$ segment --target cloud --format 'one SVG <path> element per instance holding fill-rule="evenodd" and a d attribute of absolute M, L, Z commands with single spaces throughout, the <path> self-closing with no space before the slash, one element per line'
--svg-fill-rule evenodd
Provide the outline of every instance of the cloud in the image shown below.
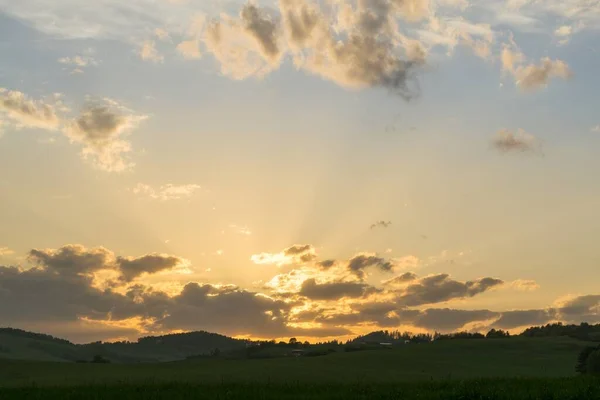
<path fill-rule="evenodd" d="M 278 64 L 282 55 L 279 47 L 277 31 L 278 27 L 266 13 L 251 3 L 246 3 L 242 9 L 240 15 L 244 31 L 255 40 L 259 47 L 260 51 L 264 58 L 273 63 Z"/>
<path fill-rule="evenodd" d="M 243 22 L 222 15 L 222 20 L 213 20 L 208 24 L 204 33 L 204 42 L 208 52 L 212 54 L 221 66 L 221 74 L 236 80 L 243 80 L 251 77 L 262 78 L 273 70 L 278 68 L 281 57 L 272 57 L 262 44 L 254 31 Z"/>
<path fill-rule="evenodd" d="M 126 158 L 125 154 L 131 152 L 131 144 L 123 138 L 148 117 L 141 115 L 136 115 L 114 101 L 105 100 L 103 103 L 89 104 L 85 107 L 78 117 L 67 123 L 64 132 L 71 141 L 83 145 L 82 155 L 83 159 L 90 159 L 97 168 L 110 172 L 117 172 L 131 169 L 134 164 Z"/>
<path fill-rule="evenodd" d="M 166 184 L 156 188 L 146 184 L 139 183 L 131 190 L 134 194 L 146 196 L 152 199 L 164 201 L 184 199 L 192 197 L 197 191 L 201 189 L 201 186 L 196 184 L 186 184 L 182 185 Z"/>
<path fill-rule="evenodd" d="M 499 314 L 495 312 L 487 310 L 462 310 L 443 308 L 445 309 L 428 309 L 423 311 L 415 312 L 409 311 L 405 313 L 400 313 L 400 319 L 405 314 L 409 323 L 415 326 L 429 330 L 434 330 L 443 332 L 447 332 L 459 330 L 469 323 L 478 322 L 489 321 L 497 318 Z"/>
<path fill-rule="evenodd" d="M 572 323 L 579 321 L 584 321 L 592 323 L 600 322 L 600 295 L 585 295 L 583 296 L 579 296 L 569 297 L 563 300 L 557 301 L 557 309 L 560 320 Z"/>
<path fill-rule="evenodd" d="M 533 91 L 547 86 L 549 82 L 552 78 L 560 78 L 566 80 L 571 78 L 573 74 L 568 65 L 563 61 L 558 59 L 554 60 L 547 57 L 541 59 L 539 64 L 526 64 L 526 58 L 511 38 L 511 45 L 504 45 L 501 55 L 502 66 L 503 70 L 512 74 L 518 87 L 525 91 Z"/>
<path fill-rule="evenodd" d="M 559 44 L 563 45 L 568 43 L 571 35 L 572 35 L 573 31 L 573 30 L 572 26 L 567 25 L 563 25 L 559 27 L 554 31 L 554 35 L 558 38 L 559 38 Z"/>
<path fill-rule="evenodd" d="M 522 327 L 528 327 L 534 325 L 542 325 L 555 320 L 556 316 L 555 310 L 551 309 L 546 310 L 524 310 L 506 311 L 502 313 L 500 318 L 493 323 L 493 327 L 504 329 L 512 329 Z"/>
<path fill-rule="evenodd" d="M 411 272 L 407 272 L 400 275 L 382 282 L 383 285 L 392 287 L 397 286 L 403 286 L 410 282 L 414 281 L 419 278 L 418 277 L 415 273 Z"/>
<path fill-rule="evenodd" d="M 497 319 L 500 314 L 489 310 L 463 310 L 446 308 L 442 309 L 427 309 L 423 310 L 399 308 L 395 303 L 367 303 L 353 306 L 353 313 L 343 314 L 319 315 L 315 320 L 322 323 L 337 326 L 364 324 L 375 324 L 380 327 L 384 328 L 404 326 L 411 326 L 432 331 L 447 332 L 463 329 L 466 325 L 478 322 L 487 322 Z"/>
<path fill-rule="evenodd" d="M 92 65 L 97 65 L 96 61 L 93 57 L 87 56 L 77 55 L 72 57 L 63 57 L 58 59 L 58 62 L 62 64 L 73 65 L 79 67 L 86 67 Z"/>
<path fill-rule="evenodd" d="M 549 58 L 543 58 L 539 65 L 531 64 L 524 67 L 520 67 L 516 72 L 515 76 L 517 80 L 518 85 L 525 90 L 534 90 L 546 86 L 551 78 L 558 78 L 567 79 L 571 78 L 573 74 L 567 64 L 561 60 L 552 60 Z"/>
<path fill-rule="evenodd" d="M 539 284 L 537 284 L 537 282 L 533 280 L 518 279 L 516 280 L 511 282 L 510 285 L 513 288 L 517 290 L 524 291 L 534 291 L 540 288 Z"/>
<path fill-rule="evenodd" d="M 375 267 L 383 271 L 388 272 L 392 270 L 394 266 L 392 262 L 383 258 L 379 257 L 374 254 L 366 253 L 362 253 L 354 256 L 348 261 L 347 266 L 348 270 L 357 276 L 363 278 L 365 273 L 365 269 Z"/>
<path fill-rule="evenodd" d="M 156 43 L 152 40 L 147 40 L 142 43 L 138 53 L 141 59 L 147 61 L 151 61 L 156 63 L 160 63 L 164 61 L 164 57 L 160 54 L 156 48 Z"/>
<path fill-rule="evenodd" d="M 200 44 L 199 40 L 194 39 L 190 40 L 183 41 L 177 45 L 177 49 L 182 56 L 187 59 L 199 59 L 203 56 L 200 50 Z"/>
<path fill-rule="evenodd" d="M 7 247 L 0 247 L 0 257 L 3 257 L 14 254 L 14 251 Z"/>
<path fill-rule="evenodd" d="M 94 272 L 103 269 L 110 268 L 115 258 L 112 252 L 102 247 L 90 249 L 78 244 L 69 244 L 57 249 L 32 249 L 29 253 L 29 260 L 44 267 L 49 271 L 55 272 L 61 275 L 89 275 Z"/>
<path fill-rule="evenodd" d="M 305 245 L 294 245 L 278 253 L 264 253 L 256 254 L 251 256 L 251 261 L 258 265 L 264 264 L 268 265 L 271 264 L 279 266 L 294 264 L 301 264 L 310 262 L 316 260 L 316 251 L 312 245 L 307 244 Z"/>
<path fill-rule="evenodd" d="M 336 300 L 347 297 L 352 298 L 362 297 L 373 292 L 374 288 L 366 284 L 357 282 L 345 282 L 339 281 L 335 282 L 317 283 L 314 278 L 303 281 L 299 294 L 313 300 Z"/>
<path fill-rule="evenodd" d="M 383 87 L 406 98 L 412 98 L 417 90 L 409 84 L 417 70 L 424 63 L 423 54 L 413 40 L 398 41 L 396 37 L 400 35 L 392 21 L 395 14 L 411 20 L 419 20 L 429 12 L 429 1 L 417 0 L 387 2 L 379 0 L 362 1 L 358 3 L 358 9 L 354 10 L 350 7 L 343 7 L 336 19 L 345 23 L 337 25 L 337 33 L 331 28 L 335 21 L 325 15 L 317 4 L 303 1 L 280 0 L 279 5 L 280 20 L 273 18 L 263 9 L 251 4 L 245 4 L 238 19 L 223 15 L 220 20 L 209 23 L 204 35 L 206 47 L 220 63 L 222 73 L 235 79 L 245 79 L 249 77 L 262 77 L 280 66 L 284 56 L 288 54 L 292 57 L 297 68 L 332 81 L 346 88 L 357 89 L 372 87 Z"/>
<path fill-rule="evenodd" d="M 456 46 L 463 45 L 469 48 L 479 57 L 485 60 L 491 59 L 492 47 L 494 43 L 496 34 L 489 23 L 474 23 L 469 21 L 462 17 L 431 16 L 426 25 L 417 30 L 417 32 L 420 42 L 429 50 L 439 46 L 447 47 L 447 55 L 452 54 Z"/>
<path fill-rule="evenodd" d="M 186 268 L 190 265 L 189 261 L 179 257 L 166 254 L 151 253 L 140 257 L 118 257 L 116 260 L 116 264 L 125 281 L 130 281 L 144 274 L 154 274 L 162 271 Z"/>
<path fill-rule="evenodd" d="M 214 284 L 198 282 L 174 283 L 174 290 L 161 290 L 165 285 L 143 283 L 146 275 L 184 272 L 190 268 L 189 261 L 174 255 L 151 253 L 139 256 L 118 256 L 104 247 L 89 248 L 78 244 L 69 244 L 56 249 L 31 249 L 28 260 L 35 266 L 29 269 L 0 266 L 0 318 L 5 324 L 26 327 L 51 327 L 43 331 L 58 330 L 72 337 L 96 330 L 114 331 L 126 326 L 133 330 L 122 334 L 169 332 L 175 330 L 207 330 L 226 334 L 270 338 L 290 336 L 316 336 L 349 335 L 356 326 L 369 325 L 385 328 L 413 327 L 430 331 L 483 330 L 492 327 L 510 329 L 556 321 L 576 322 L 600 322 L 600 295 L 570 296 L 559 300 L 548 309 L 495 311 L 478 309 L 426 308 L 422 306 L 475 296 L 502 285 L 502 280 L 488 277 L 464 282 L 451 279 L 448 274 L 431 275 L 420 279 L 411 273 L 400 274 L 402 284 L 377 288 L 355 279 L 344 263 L 337 262 L 327 270 L 315 265 L 302 267 L 278 276 L 279 290 L 272 296 L 247 290 L 231 284 Z M 286 249 L 290 256 L 304 255 L 313 246 L 297 245 Z"/>
<path fill-rule="evenodd" d="M 162 28 L 157 28 L 154 30 L 154 34 L 159 40 L 166 41 L 170 41 L 171 39 L 170 35 L 168 31 Z"/>
<path fill-rule="evenodd" d="M 178 271 L 187 269 L 190 265 L 189 261 L 179 257 L 166 254 L 151 253 L 139 257 L 117 256 L 111 251 L 103 247 L 89 248 L 79 244 L 68 244 L 57 249 L 32 249 L 28 255 L 28 260 L 41 267 L 47 272 L 63 276 L 78 276 L 93 277 L 95 273 L 100 271 L 113 270 L 124 281 L 129 282 L 143 274 L 153 274 L 167 270 Z"/>
<path fill-rule="evenodd" d="M 204 330 L 232 335 L 250 334 L 269 337 L 286 335 L 290 330 L 285 323 L 285 319 L 290 306 L 283 302 L 261 295 L 230 286 L 220 287 L 207 284 L 189 283 L 183 289 L 181 293 L 165 301 L 165 317 L 158 319 L 155 324 L 162 329 Z"/>
<path fill-rule="evenodd" d="M 326 270 L 336 265 L 337 263 L 337 261 L 335 260 L 329 259 L 327 260 L 323 260 L 317 263 L 318 266 Z"/>
<path fill-rule="evenodd" d="M 479 279 L 472 281 L 461 282 L 451 279 L 448 274 L 436 274 L 421 279 L 415 283 L 407 286 L 397 292 L 396 300 L 399 305 L 408 306 L 416 306 L 444 302 L 456 299 L 462 299 L 472 297 L 485 292 L 504 283 L 502 280 L 489 277 Z"/>
<path fill-rule="evenodd" d="M 22 92 L 5 89 L 0 87 L 0 112 L 17 127 L 38 128 L 50 130 L 57 130 L 60 125 L 60 119 L 57 115 L 57 110 L 55 105 L 41 100 L 33 100 L 29 98 Z"/>
<path fill-rule="evenodd" d="M 108 320 L 112 314 L 121 318 L 128 318 L 134 316 L 139 307 L 131 300 L 121 294 L 108 290 L 102 290 L 92 287 L 92 277 L 75 273 L 62 269 L 57 270 L 53 267 L 35 268 L 24 270 L 14 267 L 0 267 L 0 319 L 4 324 L 11 325 L 17 324 L 25 327 L 29 324 L 43 324 L 48 325 L 73 321 L 79 321 L 80 317 L 100 318 Z"/>
<path fill-rule="evenodd" d="M 539 150 L 540 144 L 534 136 L 521 129 L 519 129 L 515 132 L 505 129 L 503 129 L 497 132 L 492 142 L 493 147 L 497 150 L 504 153 L 513 152 L 534 152 Z"/>
<path fill-rule="evenodd" d="M 386 221 L 380 220 L 370 226 L 370 229 L 374 229 L 378 227 L 386 228 L 390 226 L 391 225 L 391 221 Z"/>

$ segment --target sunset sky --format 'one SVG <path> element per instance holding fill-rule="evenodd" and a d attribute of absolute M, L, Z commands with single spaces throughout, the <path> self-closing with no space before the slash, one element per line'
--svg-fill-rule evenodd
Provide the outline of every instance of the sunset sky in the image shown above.
<path fill-rule="evenodd" d="M 323 340 L 349 337 L 384 328 L 417 332 L 501 329 L 515 331 L 552 321 L 600 323 L 600 184 L 596 173 L 600 170 L 600 2 L 585 0 L 263 0 L 257 2 L 198 0 L 0 0 L 0 324 L 64 337 L 77 342 L 125 339 L 181 331 L 204 330 L 242 337 Z"/>

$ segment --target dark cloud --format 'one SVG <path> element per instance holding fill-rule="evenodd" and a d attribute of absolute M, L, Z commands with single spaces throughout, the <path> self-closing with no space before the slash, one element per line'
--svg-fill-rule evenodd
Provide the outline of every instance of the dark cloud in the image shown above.
<path fill-rule="evenodd" d="M 57 249 L 34 249 L 29 252 L 29 260 L 52 271 L 56 272 L 62 275 L 66 275 L 89 274 L 99 270 L 111 267 L 114 260 L 114 254 L 110 251 L 102 247 L 88 249 L 81 245 L 75 244 L 70 244 Z"/>
<path fill-rule="evenodd" d="M 12 267 L 0 267 L 0 320 L 7 325 L 30 322 L 37 323 L 42 321 L 51 323 L 56 322 L 78 321 L 80 317 L 105 320 L 114 314 L 119 314 L 124 319 L 132 317 L 143 311 L 140 306 L 127 297 L 109 290 L 101 290 L 93 287 L 90 277 L 69 272 L 63 273 L 63 270 L 35 268 L 27 270 L 22 270 Z"/>
<path fill-rule="evenodd" d="M 151 274 L 166 270 L 170 270 L 187 264 L 186 260 L 176 256 L 154 253 L 136 257 L 116 257 L 113 252 L 103 247 L 87 248 L 79 244 L 69 244 L 57 249 L 34 249 L 29 252 L 29 260 L 47 270 L 63 275 L 89 275 L 97 271 L 110 269 L 121 273 L 123 280 L 130 281 L 145 273 Z"/>
<path fill-rule="evenodd" d="M 420 328 L 445 332 L 459 330 L 469 323 L 480 322 L 485 322 L 498 317 L 499 313 L 487 310 L 428 309 L 422 310 L 400 308 L 394 303 L 377 302 L 353 306 L 353 312 L 345 314 L 336 314 L 318 317 L 316 322 L 338 326 L 362 324 L 375 324 L 380 327 L 395 328 L 402 326 L 414 326 Z"/>
<path fill-rule="evenodd" d="M 600 295 L 586 295 L 572 298 L 565 301 L 557 308 L 561 320 L 568 322 L 586 321 L 591 323 L 600 322 Z"/>
<path fill-rule="evenodd" d="M 378 256 L 369 254 L 359 254 L 351 258 L 348 262 L 348 269 L 354 274 L 359 277 L 364 277 L 364 270 L 371 267 L 376 267 L 383 271 L 390 272 L 393 268 L 392 262 Z"/>
<path fill-rule="evenodd" d="M 118 257 L 116 263 L 125 280 L 130 281 L 139 276 L 145 273 L 153 274 L 161 271 L 173 269 L 179 266 L 186 264 L 186 260 L 179 257 L 162 254 L 153 253 L 139 257 Z"/>
<path fill-rule="evenodd" d="M 407 272 L 400 275 L 390 279 L 383 282 L 384 286 L 392 286 L 403 285 L 407 283 L 415 280 L 419 278 L 418 277 L 415 273 L 411 272 Z"/>
<path fill-rule="evenodd" d="M 337 264 L 336 260 L 328 259 L 330 260 L 324 260 L 317 263 L 317 265 L 324 269 L 328 269 L 332 267 Z"/>
<path fill-rule="evenodd" d="M 446 332 L 459 330 L 469 323 L 487 321 L 498 317 L 498 313 L 487 310 L 462 310 L 443 308 L 445 309 L 427 309 L 414 314 L 414 310 L 408 311 L 406 321 L 413 325 L 425 329 Z M 405 312 L 400 314 L 400 318 L 403 319 Z"/>
<path fill-rule="evenodd" d="M 556 311 L 553 309 L 548 309 L 546 310 L 519 310 L 502 312 L 501 316 L 498 320 L 494 322 L 493 326 L 497 328 L 506 329 L 512 329 L 520 327 L 539 325 L 542 325 L 554 320 L 556 317 Z"/>
<path fill-rule="evenodd" d="M 283 251 L 284 255 L 295 258 L 303 262 L 310 262 L 316 258 L 315 250 L 312 245 L 306 244 L 308 245 L 294 245 L 288 248 Z"/>
<path fill-rule="evenodd" d="M 127 118 L 109 107 L 101 105 L 91 105 L 81 113 L 79 117 L 72 123 L 70 133 L 73 138 L 89 144 L 94 147 L 101 147 L 105 146 L 116 137 L 128 122 Z"/>
<path fill-rule="evenodd" d="M 65 134 L 74 142 L 81 143 L 84 147 L 82 152 L 83 158 L 91 157 L 98 168 L 108 171 L 121 171 L 129 168 L 134 165 L 125 159 L 124 154 L 131 151 L 131 144 L 123 138 L 141 121 L 147 116 L 138 116 L 111 100 L 107 100 L 106 103 L 88 104 L 76 119 L 70 122 L 64 130 Z"/>
<path fill-rule="evenodd" d="M 239 20 L 228 25 L 218 22 L 211 23 L 206 31 L 206 42 L 209 49 L 221 63 L 222 70 L 238 80 L 251 76 L 263 76 L 279 65 L 286 51 L 292 56 L 296 67 L 334 82 L 348 88 L 383 87 L 407 99 L 414 97 L 417 91 L 415 75 L 424 62 L 424 52 L 415 50 L 414 42 L 409 48 L 398 40 L 399 33 L 392 22 L 398 14 L 410 19 L 425 12 L 419 0 L 410 2 L 373 0 L 358 2 L 358 9 L 347 15 L 325 15 L 318 3 L 309 3 L 303 0 L 279 0 L 280 21 L 269 18 L 264 11 L 251 4 L 243 6 Z M 257 63 L 247 53 L 231 48 L 230 44 L 240 40 L 240 36 L 250 37 L 258 46 L 258 52 L 270 65 L 270 69 Z M 236 32 L 237 25 L 241 27 L 240 32 Z M 233 52 L 237 57 L 230 57 Z M 414 81 L 415 85 L 408 84 Z"/>
<path fill-rule="evenodd" d="M 484 278 L 473 281 L 462 282 L 451 279 L 448 274 L 439 274 L 426 277 L 398 292 L 396 300 L 399 305 L 408 306 L 416 306 L 443 302 L 455 299 L 471 297 L 503 284 L 503 281 L 493 278 Z"/>
<path fill-rule="evenodd" d="M 278 44 L 278 27 L 265 13 L 253 4 L 247 3 L 242 9 L 240 16 L 242 21 L 244 30 L 257 41 L 264 57 L 273 61 L 278 60 L 281 56 L 281 51 Z"/>
<path fill-rule="evenodd" d="M 188 283 L 180 294 L 169 299 L 166 310 L 166 316 L 155 323 L 161 329 L 203 330 L 222 333 L 230 335 L 252 334 L 257 336 L 272 337 L 284 336 L 290 333 L 290 329 L 286 324 L 287 315 L 290 309 L 289 305 L 282 301 L 273 299 L 256 293 L 230 287 L 223 289 L 208 284 Z"/>
<path fill-rule="evenodd" d="M 370 229 L 374 229 L 379 227 L 383 228 L 387 228 L 388 227 L 392 224 L 391 221 L 386 221 L 380 220 L 370 226 Z"/>
<path fill-rule="evenodd" d="M 371 293 L 376 289 L 366 284 L 355 282 L 339 282 L 317 283 L 315 279 L 309 279 L 303 282 L 299 294 L 313 300 L 337 300 L 345 297 L 352 298 L 362 297 L 369 293 Z"/>

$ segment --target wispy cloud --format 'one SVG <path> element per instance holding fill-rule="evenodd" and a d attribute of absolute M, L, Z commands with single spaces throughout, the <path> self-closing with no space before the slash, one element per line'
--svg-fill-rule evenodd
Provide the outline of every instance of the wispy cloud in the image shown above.
<path fill-rule="evenodd" d="M 50 130 L 57 130 L 60 125 L 60 119 L 57 114 L 57 103 L 56 99 L 42 100 L 34 100 L 30 98 L 22 92 L 18 91 L 5 89 L 0 87 L 0 112 L 11 122 L 18 128 L 23 127 L 38 128 Z"/>
<path fill-rule="evenodd" d="M 374 229 L 379 227 L 383 228 L 387 228 L 388 227 L 392 224 L 391 221 L 387 221 L 381 220 L 374 223 L 370 226 L 370 229 Z"/>
<path fill-rule="evenodd" d="M 147 61 L 155 62 L 156 63 L 160 63 L 164 61 L 164 56 L 161 55 L 156 48 L 156 43 L 152 40 L 147 40 L 142 43 L 138 53 L 141 59 Z"/>
<path fill-rule="evenodd" d="M 13 255 L 14 253 L 14 251 L 7 247 L 0 247 L 0 257 L 8 256 L 9 255 Z"/>
<path fill-rule="evenodd" d="M 139 195 L 147 197 L 152 199 L 164 201 L 173 200 L 178 200 L 192 197 L 195 193 L 201 189 L 201 186 L 196 184 L 185 184 L 181 185 L 171 184 L 166 184 L 155 188 L 147 184 L 142 183 L 138 183 L 132 190 L 133 193 Z"/>
<path fill-rule="evenodd" d="M 277 253 L 268 253 L 266 252 L 253 255 L 250 258 L 253 263 L 257 264 L 282 266 L 292 264 L 300 264 L 314 261 L 316 258 L 316 251 L 312 245 L 294 245 Z"/>
<path fill-rule="evenodd" d="M 549 82 L 552 78 L 559 78 L 566 80 L 571 78 L 573 74 L 567 63 L 559 59 L 553 60 L 547 57 L 541 59 L 538 64 L 527 64 L 525 56 L 512 40 L 510 45 L 505 45 L 501 54 L 501 58 L 503 70 L 512 74 L 518 87 L 525 91 L 533 91 L 547 86 Z"/>
<path fill-rule="evenodd" d="M 252 235 L 252 232 L 248 227 L 244 226 L 240 226 L 233 224 L 232 223 L 229 227 L 237 233 L 243 235 L 249 236 Z"/>
<path fill-rule="evenodd" d="M 534 291 L 540 288 L 540 286 L 536 281 L 532 280 L 520 279 L 518 279 L 511 282 L 510 283 L 510 287 L 520 291 Z"/>

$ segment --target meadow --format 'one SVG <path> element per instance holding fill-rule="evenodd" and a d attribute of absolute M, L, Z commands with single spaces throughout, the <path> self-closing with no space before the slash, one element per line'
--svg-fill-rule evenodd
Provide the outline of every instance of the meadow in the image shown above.
<path fill-rule="evenodd" d="M 7 400 L 36 399 L 66 400 L 75 399 L 87 400 L 106 399 L 116 400 L 135 399 L 145 400 L 170 399 L 284 400 L 319 399 L 350 400 L 413 400 L 579 400 L 600 398 L 600 383 L 594 379 L 576 378 L 517 379 L 487 379 L 481 380 L 381 383 L 319 383 L 315 384 L 299 383 L 229 383 L 207 384 L 176 383 L 166 384 L 122 384 L 62 387 L 29 387 L 0 389 L 0 399 Z"/>
<path fill-rule="evenodd" d="M 590 343 L 568 338 L 531 338 L 515 337 L 508 339 L 473 340 L 452 340 L 402 346 L 391 349 L 343 352 L 317 357 L 290 357 L 255 359 L 204 358 L 165 363 L 113 364 L 87 364 L 8 360 L 0 361 L 0 400 L 28 398 L 35 399 L 167 399 L 208 398 L 231 399 L 519 399 L 577 399 L 600 398 L 600 381 L 576 376 L 574 367 L 579 351 Z"/>

